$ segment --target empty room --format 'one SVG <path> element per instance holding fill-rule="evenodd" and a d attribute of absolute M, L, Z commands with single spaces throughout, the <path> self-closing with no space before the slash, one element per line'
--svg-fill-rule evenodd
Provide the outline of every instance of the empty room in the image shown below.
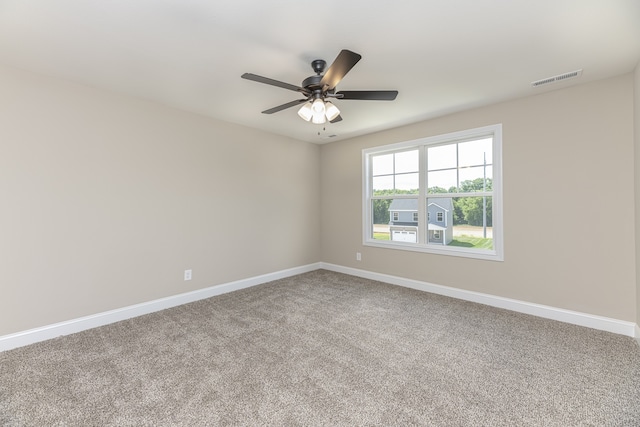
<path fill-rule="evenodd" d="M 0 0 L 0 426 L 394 426 L 640 426 L 640 2 L 634 0 L 408 1 L 385 4 L 368 1 L 167 0 L 163 1 Z"/>

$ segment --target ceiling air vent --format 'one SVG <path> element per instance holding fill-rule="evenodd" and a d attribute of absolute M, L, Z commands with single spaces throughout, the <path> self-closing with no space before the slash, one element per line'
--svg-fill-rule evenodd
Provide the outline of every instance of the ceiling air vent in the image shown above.
<path fill-rule="evenodd" d="M 536 87 L 561 81 L 565 80 L 579 77 L 582 73 L 582 69 L 574 71 L 555 76 L 546 78 L 532 82 L 531 85 L 534 87 Z"/>

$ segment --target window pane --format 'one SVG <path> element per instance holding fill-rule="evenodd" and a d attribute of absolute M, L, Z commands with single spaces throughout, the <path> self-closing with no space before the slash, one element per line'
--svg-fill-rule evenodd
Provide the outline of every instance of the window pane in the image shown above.
<path fill-rule="evenodd" d="M 390 240 L 389 228 L 390 216 L 389 207 L 392 201 L 391 199 L 376 199 L 372 201 L 372 216 L 373 220 L 372 229 L 372 235 L 374 240 Z"/>
<path fill-rule="evenodd" d="M 486 139 L 476 140 L 458 144 L 459 167 L 472 166 L 479 166 L 492 163 L 492 138 L 484 138 Z"/>
<path fill-rule="evenodd" d="M 419 190 L 419 173 L 411 173 L 409 174 L 404 174 L 396 175 L 396 190 L 403 190 L 403 192 L 407 191 L 411 194 L 418 194 Z"/>
<path fill-rule="evenodd" d="M 387 154 L 383 155 L 379 155 L 372 158 L 372 170 L 374 176 L 379 175 L 393 174 L 393 154 Z"/>
<path fill-rule="evenodd" d="M 456 144 L 450 144 L 441 146 L 429 147 L 427 151 L 428 169 L 429 171 L 442 169 L 453 168 L 457 168 L 457 163 Z"/>
<path fill-rule="evenodd" d="M 407 151 L 377 156 L 372 157 L 373 172 L 372 175 L 373 191 L 373 195 L 383 195 L 395 192 L 406 194 L 418 194 L 419 190 L 419 150 Z"/>
<path fill-rule="evenodd" d="M 481 250 L 493 250 L 492 205 L 492 197 L 458 197 L 453 199 L 454 214 L 453 239 L 448 245 L 471 248 Z"/>
<path fill-rule="evenodd" d="M 428 192 L 432 194 L 435 193 L 443 193 L 450 192 L 453 186 L 453 191 L 456 191 L 457 185 L 457 170 L 453 169 L 454 170 L 443 170 L 435 172 L 429 172 L 427 177 L 428 181 Z"/>
<path fill-rule="evenodd" d="M 492 182 L 492 166 L 479 166 L 460 169 L 460 192 L 486 191 L 491 191 L 492 187 L 491 180 Z M 486 174 L 486 183 L 484 180 Z"/>
<path fill-rule="evenodd" d="M 431 244 L 464 247 L 482 250 L 493 250 L 493 236 L 491 212 L 492 202 L 491 197 L 457 197 L 453 198 L 427 198 L 428 226 L 427 242 Z"/>
<path fill-rule="evenodd" d="M 411 151 L 401 152 L 395 154 L 395 173 L 418 172 L 419 168 L 419 159 L 418 150 Z"/>
<path fill-rule="evenodd" d="M 380 195 L 380 192 L 384 190 L 393 190 L 393 175 L 387 176 L 373 177 L 373 195 Z"/>

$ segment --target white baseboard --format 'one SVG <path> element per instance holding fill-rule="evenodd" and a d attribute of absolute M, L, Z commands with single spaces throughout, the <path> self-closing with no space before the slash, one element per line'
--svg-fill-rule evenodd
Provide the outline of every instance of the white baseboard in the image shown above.
<path fill-rule="evenodd" d="M 320 269 L 324 269 L 432 293 L 506 309 L 518 312 L 633 337 L 640 343 L 640 327 L 635 323 L 532 303 L 434 284 L 327 263 L 320 262 L 245 279 L 121 308 L 12 334 L 0 336 L 0 352 L 23 346 L 128 319 L 184 304 L 200 300 L 284 278 Z"/>
<path fill-rule="evenodd" d="M 640 330 L 635 323 L 616 319 L 583 313 L 517 300 L 470 291 L 414 280 L 326 263 L 320 263 L 323 269 L 347 274 L 437 294 L 505 309 L 572 324 L 610 332 L 636 338 L 640 342 Z"/>
<path fill-rule="evenodd" d="M 227 283 L 134 305 L 49 325 L 0 337 L 0 351 L 3 351 L 101 326 L 184 304 L 208 298 L 230 292 L 262 284 L 268 282 L 316 270 L 322 267 L 320 263 L 316 263 L 258 276 Z"/>

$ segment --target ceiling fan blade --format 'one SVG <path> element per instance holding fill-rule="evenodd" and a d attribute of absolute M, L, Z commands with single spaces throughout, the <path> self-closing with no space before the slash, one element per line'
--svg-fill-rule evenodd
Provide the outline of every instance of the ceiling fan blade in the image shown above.
<path fill-rule="evenodd" d="M 261 112 L 264 114 L 272 114 L 294 106 L 298 105 L 307 101 L 307 99 L 300 99 L 302 100 L 297 100 L 289 102 L 273 108 L 263 111 Z"/>
<path fill-rule="evenodd" d="M 348 50 L 342 50 L 338 55 L 330 67 L 326 71 L 320 83 L 321 87 L 327 85 L 329 90 L 333 89 L 361 58 L 361 55 Z"/>
<path fill-rule="evenodd" d="M 304 88 L 287 83 L 265 77 L 250 73 L 244 73 L 241 78 L 279 87 L 286 89 L 303 93 L 308 94 L 308 90 L 304 89 Z"/>
<path fill-rule="evenodd" d="M 330 121 L 330 123 L 335 123 L 339 122 L 343 120 L 341 116 L 342 115 L 338 115 L 337 117 Z"/>
<path fill-rule="evenodd" d="M 340 91 L 335 94 L 337 99 L 346 100 L 395 100 L 399 92 L 395 90 L 390 90 L 388 91 Z"/>

